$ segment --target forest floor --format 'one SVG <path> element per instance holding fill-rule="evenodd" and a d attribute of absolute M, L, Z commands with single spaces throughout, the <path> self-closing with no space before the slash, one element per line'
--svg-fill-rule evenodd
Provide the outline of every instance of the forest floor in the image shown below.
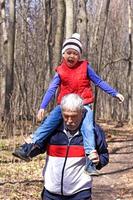
<path fill-rule="evenodd" d="M 102 124 L 103 129 L 104 129 L 107 134 L 108 147 L 110 155 L 110 161 L 108 165 L 104 167 L 101 171 L 100 170 L 101 174 L 99 177 L 95 177 L 94 179 L 93 186 L 93 200 L 133 200 L 133 127 L 124 126 L 120 128 L 115 128 L 114 124 L 110 125 Z"/>
<path fill-rule="evenodd" d="M 93 200 L 133 200 L 133 127 L 129 127 L 125 125 L 120 128 L 115 128 L 114 124 L 108 124 L 100 123 L 106 133 L 106 137 L 108 142 L 108 147 L 110 155 L 110 161 L 108 165 L 103 168 L 100 172 L 100 176 L 93 178 Z M 40 155 L 29 162 L 22 161 L 12 156 L 11 153 L 16 144 L 22 144 L 22 136 L 15 136 L 11 139 L 0 139 L 0 200 L 39 200 L 42 188 L 43 188 L 42 169 L 45 161 L 44 158 L 45 155 Z"/>

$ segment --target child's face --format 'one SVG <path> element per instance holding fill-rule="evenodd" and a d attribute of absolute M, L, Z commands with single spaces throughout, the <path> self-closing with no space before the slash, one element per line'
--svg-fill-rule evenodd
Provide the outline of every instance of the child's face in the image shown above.
<path fill-rule="evenodd" d="M 68 67 L 73 68 L 78 61 L 79 61 L 80 57 L 80 56 L 79 52 L 73 49 L 68 49 L 64 52 L 63 57 L 65 60 L 68 66 Z"/>

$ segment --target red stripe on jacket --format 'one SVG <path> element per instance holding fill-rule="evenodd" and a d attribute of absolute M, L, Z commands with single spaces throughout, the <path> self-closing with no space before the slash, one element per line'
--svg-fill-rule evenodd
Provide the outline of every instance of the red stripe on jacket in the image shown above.
<path fill-rule="evenodd" d="M 69 148 L 68 154 L 67 157 L 83 157 L 85 156 L 85 152 L 83 146 L 79 146 L 73 145 L 69 146 L 63 145 L 48 145 L 47 150 L 47 155 L 55 157 L 65 157 L 67 153 L 67 149 Z"/>

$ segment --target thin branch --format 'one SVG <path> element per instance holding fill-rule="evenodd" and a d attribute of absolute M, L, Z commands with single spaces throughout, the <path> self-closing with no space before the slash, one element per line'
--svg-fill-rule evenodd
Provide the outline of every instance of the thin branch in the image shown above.
<path fill-rule="evenodd" d="M 122 57 L 124 58 L 119 58 L 115 60 L 109 62 L 105 64 L 102 68 L 106 68 L 108 65 L 116 63 L 122 61 L 128 61 L 128 63 L 130 59 L 128 58 L 130 57 L 126 58 Z M 132 62 L 132 61 L 131 60 L 131 62 Z"/>

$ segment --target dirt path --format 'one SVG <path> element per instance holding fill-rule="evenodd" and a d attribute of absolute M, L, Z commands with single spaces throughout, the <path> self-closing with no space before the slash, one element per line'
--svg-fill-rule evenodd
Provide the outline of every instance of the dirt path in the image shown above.
<path fill-rule="evenodd" d="M 113 128 L 110 133 L 110 137 L 108 140 L 108 144 L 110 155 L 110 161 L 108 165 L 101 170 L 101 174 L 99 177 L 95 177 L 94 179 L 93 190 L 93 200 L 133 200 L 133 131 L 131 130 L 125 130 L 127 131 L 126 133 L 124 129 L 122 130 L 116 130 L 116 128 L 112 137 Z"/>

